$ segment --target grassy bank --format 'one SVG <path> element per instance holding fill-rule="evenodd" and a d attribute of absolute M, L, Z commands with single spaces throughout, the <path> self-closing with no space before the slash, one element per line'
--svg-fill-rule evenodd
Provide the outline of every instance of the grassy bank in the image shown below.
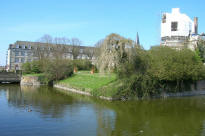
<path fill-rule="evenodd" d="M 83 91 L 85 91 L 90 93 L 93 95 L 97 96 L 101 96 L 112 97 L 113 94 L 114 96 L 115 91 L 99 91 L 106 87 L 116 82 L 116 75 L 112 73 L 113 74 L 104 74 L 98 73 L 90 74 L 90 71 L 79 71 L 79 72 L 74 74 L 73 76 L 63 80 L 59 81 L 58 84 L 63 85 L 61 86 L 77 89 Z"/>

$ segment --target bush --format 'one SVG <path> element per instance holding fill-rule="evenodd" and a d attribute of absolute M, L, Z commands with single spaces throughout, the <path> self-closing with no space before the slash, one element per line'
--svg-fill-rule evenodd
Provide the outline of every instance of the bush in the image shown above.
<path fill-rule="evenodd" d="M 198 54 L 188 49 L 177 50 L 166 47 L 155 47 L 147 51 L 142 51 L 138 50 L 136 51 L 138 55 L 133 56 L 131 60 L 126 62 L 122 63 L 118 69 L 118 77 L 122 82 L 122 86 L 118 88 L 118 96 L 128 97 L 133 96 L 142 97 L 147 96 L 151 96 L 155 94 L 162 93 L 163 91 L 168 92 L 173 92 L 186 91 L 190 90 L 190 84 L 195 82 L 199 80 L 205 79 L 205 68 Z"/>
<path fill-rule="evenodd" d="M 73 65 L 75 68 L 76 66 L 78 70 L 91 70 L 91 69 L 93 66 L 90 60 L 73 60 Z"/>
<path fill-rule="evenodd" d="M 59 80 L 66 78 L 72 75 L 73 73 L 73 66 L 71 61 L 69 60 L 65 60 L 59 59 L 61 60 L 55 59 L 57 60 L 53 60 L 49 61 L 49 62 L 46 68 L 44 74 L 45 72 L 46 79 L 47 77 L 48 82 Z"/>
<path fill-rule="evenodd" d="M 43 71 L 42 72 L 42 67 L 40 61 L 33 61 L 31 64 L 31 73 L 42 73 Z"/>
<path fill-rule="evenodd" d="M 63 79 L 68 77 L 72 75 L 73 73 L 73 62 L 71 60 L 57 59 L 48 60 L 50 59 L 43 59 L 45 60 L 29 62 L 25 63 L 22 65 L 22 69 L 24 74 L 30 74 L 43 73 L 43 76 L 41 78 L 44 82 L 51 83 L 54 81 Z"/>
<path fill-rule="evenodd" d="M 31 63 L 27 62 L 23 64 L 22 67 L 23 74 L 28 74 L 32 73 L 31 68 Z"/>

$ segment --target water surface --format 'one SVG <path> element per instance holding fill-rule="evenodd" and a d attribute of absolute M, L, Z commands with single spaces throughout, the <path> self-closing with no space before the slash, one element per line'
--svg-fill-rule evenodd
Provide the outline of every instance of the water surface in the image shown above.
<path fill-rule="evenodd" d="M 162 99 L 146 100 L 123 102 L 110 102 L 89 97 L 70 93 L 65 94 L 55 89 L 47 87 L 21 87 L 17 85 L 0 85 L 0 136 L 205 136 L 205 96 L 195 97 L 191 97 Z"/>

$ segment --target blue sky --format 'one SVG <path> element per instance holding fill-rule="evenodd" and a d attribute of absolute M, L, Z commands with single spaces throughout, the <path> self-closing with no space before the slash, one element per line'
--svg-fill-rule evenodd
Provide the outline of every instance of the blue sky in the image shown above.
<path fill-rule="evenodd" d="M 162 12 L 171 12 L 171 8 L 180 8 L 181 12 L 186 14 L 192 18 L 195 16 L 199 17 L 199 32 L 205 32 L 205 16 L 204 11 L 205 0 L 153 0 L 155 1 L 147 0 L 108 0 L 0 0 L 0 55 L 1 53 L 0 61 L 0 65 L 5 65 L 6 57 L 6 52 L 9 44 L 18 40 L 31 41 L 35 41 L 46 33 L 54 37 L 69 37 L 67 38 L 75 37 L 79 38 L 85 46 L 92 46 L 99 40 L 111 33 L 117 33 L 123 36 L 135 40 L 137 31 L 139 33 L 140 41 L 145 49 L 149 49 L 150 46 L 160 44 L 160 16 Z"/>

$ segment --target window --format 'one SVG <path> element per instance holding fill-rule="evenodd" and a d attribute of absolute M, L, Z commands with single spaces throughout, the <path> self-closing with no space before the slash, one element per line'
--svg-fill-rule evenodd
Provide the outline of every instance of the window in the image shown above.
<path fill-rule="evenodd" d="M 16 51 L 15 54 L 15 56 L 19 56 L 19 53 L 21 52 Z"/>
<path fill-rule="evenodd" d="M 24 63 L 25 61 L 25 59 L 23 58 L 21 58 L 21 62 Z"/>
<path fill-rule="evenodd" d="M 24 45 L 21 46 L 23 47 L 21 48 L 26 49 L 26 46 Z"/>
<path fill-rule="evenodd" d="M 162 23 L 166 23 L 166 14 L 163 14 L 162 17 Z"/>
<path fill-rule="evenodd" d="M 32 53 L 31 52 L 27 52 L 27 56 L 32 56 Z"/>
<path fill-rule="evenodd" d="M 78 52 L 83 53 L 83 49 L 79 49 L 81 50 Z"/>
<path fill-rule="evenodd" d="M 27 60 L 27 62 L 31 62 L 32 61 L 29 57 Z"/>
<path fill-rule="evenodd" d="M 171 22 L 171 31 L 177 31 L 178 26 L 178 22 Z"/>
<path fill-rule="evenodd" d="M 15 58 L 15 62 L 18 63 L 19 62 L 19 58 Z"/>
<path fill-rule="evenodd" d="M 19 48 L 19 45 L 16 45 L 16 48 Z"/>
<path fill-rule="evenodd" d="M 21 54 L 21 56 L 25 56 L 25 52 L 22 51 Z"/>

